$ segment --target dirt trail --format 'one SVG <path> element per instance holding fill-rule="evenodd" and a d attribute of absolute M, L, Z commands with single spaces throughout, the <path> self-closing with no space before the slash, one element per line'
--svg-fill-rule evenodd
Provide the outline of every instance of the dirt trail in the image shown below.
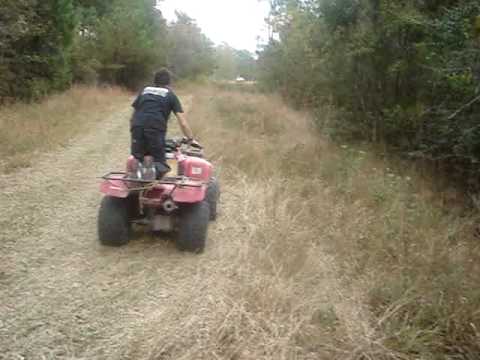
<path fill-rule="evenodd" d="M 178 268 L 195 270 L 197 258 L 177 253 L 169 244 L 147 238 L 132 243 L 131 247 L 119 250 L 101 248 L 96 241 L 96 210 L 100 197 L 96 177 L 115 166 L 122 167 L 128 147 L 127 112 L 123 111 L 103 122 L 87 136 L 73 143 L 63 151 L 43 157 L 34 168 L 0 178 L 1 194 L 0 201 L 2 213 L 0 241 L 1 261 L 0 347 L 3 357 L 51 358 L 99 355 L 103 357 L 101 347 L 110 354 L 125 341 L 124 337 L 149 311 L 163 309 L 184 279 L 191 283 L 191 278 L 174 271 Z"/>
<path fill-rule="evenodd" d="M 239 219 L 250 211 L 246 204 L 238 203 L 245 189 L 232 186 L 238 181 L 246 181 L 227 173 L 223 176 L 224 189 L 219 220 L 210 227 L 207 248 L 202 256 L 179 253 L 171 241 L 142 235 L 122 249 L 100 247 L 96 237 L 96 217 L 100 197 L 96 177 L 113 168 L 122 168 L 129 145 L 127 123 L 129 108 L 110 117 L 57 153 L 42 155 L 34 167 L 13 174 L 0 176 L 0 300 L 0 359 L 112 359 L 257 358 L 232 345 L 230 339 L 241 331 L 241 324 L 249 321 L 248 316 L 234 318 L 235 311 L 246 305 L 235 300 L 228 290 L 234 287 L 240 272 L 237 259 L 248 255 L 240 242 L 251 230 Z M 323 285 L 316 299 L 319 303 L 335 306 L 338 316 L 350 317 L 357 310 L 348 308 L 353 299 L 344 299 L 327 256 L 315 271 L 322 275 L 313 286 Z M 319 352 L 311 347 L 297 357 L 286 351 L 280 358 L 318 358 Z M 258 333 L 244 335 L 252 340 L 267 331 L 258 327 Z M 279 323 L 278 337 L 287 336 Z M 217 349 L 206 349 L 207 344 L 217 343 Z M 306 291 L 292 286 L 291 293 Z M 272 354 L 265 352 L 264 357 L 269 358 Z M 319 257 L 312 249 L 312 256 Z"/>

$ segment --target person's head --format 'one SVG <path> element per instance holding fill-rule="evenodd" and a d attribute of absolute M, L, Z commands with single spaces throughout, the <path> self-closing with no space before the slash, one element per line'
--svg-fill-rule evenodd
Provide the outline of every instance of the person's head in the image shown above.
<path fill-rule="evenodd" d="M 171 77 L 170 73 L 167 68 L 163 68 L 161 69 L 155 73 L 154 78 L 154 82 L 155 86 L 167 86 L 169 85 L 171 81 Z"/>

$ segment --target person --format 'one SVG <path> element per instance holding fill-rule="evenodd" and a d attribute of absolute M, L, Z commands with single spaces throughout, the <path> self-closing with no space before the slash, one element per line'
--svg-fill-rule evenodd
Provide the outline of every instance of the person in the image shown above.
<path fill-rule="evenodd" d="M 142 164 L 146 155 L 152 156 L 154 161 L 157 178 L 168 172 L 169 168 L 165 160 L 165 140 L 167 129 L 168 120 L 172 112 L 175 114 L 182 132 L 189 141 L 194 142 L 192 131 L 187 121 L 180 101 L 174 92 L 170 87 L 171 77 L 170 72 L 164 68 L 155 73 L 154 77 L 153 86 L 149 86 L 144 88 L 132 104 L 134 111 L 131 120 L 130 130 L 131 132 L 131 153 L 138 162 Z"/>

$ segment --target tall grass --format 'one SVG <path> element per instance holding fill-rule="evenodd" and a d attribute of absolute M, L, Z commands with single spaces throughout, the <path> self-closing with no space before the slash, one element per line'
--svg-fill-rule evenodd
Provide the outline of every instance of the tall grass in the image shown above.
<path fill-rule="evenodd" d="M 196 132 L 211 151 L 210 157 L 218 164 L 229 193 L 229 201 L 238 201 L 231 221 L 237 229 L 229 241 L 239 242 L 230 262 L 235 275 L 235 284 L 231 286 L 231 303 L 225 306 L 225 314 L 231 321 L 214 320 L 224 349 L 228 342 L 228 358 L 275 359 L 315 358 L 364 359 L 476 359 L 480 356 L 480 291 L 478 287 L 480 260 L 479 246 L 473 235 L 473 217 L 461 217 L 449 207 L 444 194 L 431 192 L 428 185 L 412 171 L 393 172 L 388 164 L 349 146 L 337 147 L 325 141 L 316 133 L 307 115 L 290 110 L 277 99 L 269 96 L 226 90 L 203 90 L 197 96 L 192 115 Z"/>
<path fill-rule="evenodd" d="M 124 106 L 128 101 L 129 94 L 117 88 L 98 88 L 77 86 L 64 93 L 51 96 L 39 103 L 30 104 L 18 103 L 0 108 L 0 172 L 14 170 L 15 168 L 27 166 L 34 162 L 39 151 L 51 150 L 61 146 L 65 146 L 76 135 L 84 131 L 93 124 L 102 120 L 118 110 L 118 106 Z"/>
<path fill-rule="evenodd" d="M 199 315 L 178 319 L 183 322 L 181 334 L 164 327 L 153 342 L 151 359 L 316 359 L 319 355 L 329 359 L 340 350 L 350 349 L 348 338 L 364 333 L 356 306 L 350 306 L 350 295 L 341 296 L 344 290 L 338 285 L 331 256 L 322 252 L 319 240 L 323 227 L 311 223 L 320 214 L 310 213 L 314 202 L 308 193 L 308 183 L 317 187 L 316 180 L 290 176 L 290 172 L 300 171 L 308 160 L 295 155 L 309 148 L 312 152 L 320 146 L 309 131 L 308 117 L 291 111 L 278 100 L 265 96 L 202 87 L 194 91 L 194 99 L 189 116 L 195 134 L 208 150 L 207 157 L 214 162 L 222 185 L 221 217 L 217 225 L 217 232 L 211 235 L 216 242 L 215 249 L 208 249 L 207 253 L 215 258 L 215 268 L 200 270 L 199 282 L 205 284 L 207 296 L 199 303 L 189 298 L 177 300 L 189 307 L 187 314 Z M 289 156 L 298 162 L 291 167 L 287 166 Z M 155 330 L 167 321 L 162 318 L 162 324 L 150 324 Z"/>
<path fill-rule="evenodd" d="M 385 337 L 384 344 L 408 356 L 428 359 L 447 358 L 475 359 L 480 355 L 480 338 L 477 330 L 480 325 L 480 293 L 477 287 L 480 271 L 480 255 L 478 241 L 474 236 L 475 218 L 452 207 L 456 205 L 449 201 L 449 193 L 433 193 L 427 183 L 410 172 L 397 173 L 385 165 L 356 150 L 345 147 L 340 151 L 339 159 L 324 159 L 324 165 L 331 169 L 323 174 L 335 184 L 336 192 L 351 206 L 344 206 L 339 221 L 344 221 L 344 234 L 338 238 L 331 248 L 353 282 L 360 278 L 368 279 L 368 303 L 376 318 L 376 327 Z M 356 219 L 355 223 L 347 219 Z"/>
<path fill-rule="evenodd" d="M 473 235 L 475 217 L 452 208 L 449 194 L 433 192 L 429 183 L 408 169 L 392 170 L 398 168 L 348 145 L 338 147 L 322 139 L 308 115 L 288 109 L 278 98 L 247 91 L 203 86 L 187 90 L 194 95 L 189 118 L 198 137 L 205 145 L 222 181 L 221 219 L 218 223 L 215 253 L 217 269 L 199 261 L 198 284 L 215 284 L 201 300 L 193 299 L 190 292 L 180 293 L 175 301 L 186 305 L 185 314 L 152 315 L 145 324 L 144 350 L 130 343 L 128 358 L 138 358 L 136 351 L 156 359 L 478 359 L 480 352 L 480 253 L 477 240 Z M 8 169 L 31 162 L 40 151 L 57 148 L 90 126 L 124 107 L 129 95 L 115 89 L 76 88 L 35 105 L 13 105 L 0 110 L 0 127 L 2 167 Z M 163 323 L 155 323 L 156 315 Z"/>

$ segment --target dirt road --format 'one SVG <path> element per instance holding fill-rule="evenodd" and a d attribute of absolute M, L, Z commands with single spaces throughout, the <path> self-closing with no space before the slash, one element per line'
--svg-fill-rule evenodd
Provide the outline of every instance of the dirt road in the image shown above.
<path fill-rule="evenodd" d="M 334 267 L 328 256 L 319 256 L 321 249 L 310 244 L 310 252 L 302 255 L 301 264 L 309 267 L 307 281 L 298 281 L 303 271 L 295 271 L 296 278 L 282 276 L 283 264 L 275 270 L 254 269 L 255 264 L 273 264 L 271 257 L 252 261 L 263 253 L 253 247 L 263 244 L 254 220 L 271 227 L 265 207 L 270 191 L 267 183 L 247 183 L 247 176 L 226 169 L 222 175 L 223 190 L 219 220 L 211 225 L 206 252 L 201 256 L 179 253 L 169 239 L 140 234 L 125 248 L 104 248 L 97 243 L 96 218 L 100 198 L 97 177 L 108 170 L 123 168 L 129 145 L 127 122 L 129 111 L 127 107 L 100 123 L 88 133 L 72 141 L 70 145 L 55 153 L 41 155 L 34 167 L 0 177 L 0 359 L 257 359 L 262 358 L 315 359 L 330 352 L 332 331 L 354 334 L 354 321 L 361 316 L 353 298 L 346 298 L 336 279 Z M 311 316 L 320 316 L 317 325 Z M 216 154 L 219 164 L 222 158 Z"/>

